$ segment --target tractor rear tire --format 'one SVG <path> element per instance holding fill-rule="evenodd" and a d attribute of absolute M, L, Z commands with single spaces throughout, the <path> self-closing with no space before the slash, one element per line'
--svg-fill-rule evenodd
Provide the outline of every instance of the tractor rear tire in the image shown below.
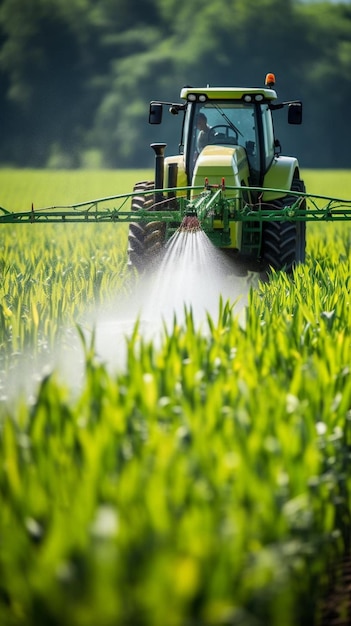
<path fill-rule="evenodd" d="M 283 222 L 264 222 L 262 236 L 262 251 L 261 256 L 263 264 L 266 269 L 272 268 L 277 271 L 284 270 L 288 273 L 292 273 L 295 266 L 305 261 L 306 234 L 306 222 L 302 221 L 290 222 L 287 221 Z M 282 209 L 287 206 L 293 205 L 296 200 L 296 196 L 291 195 L 271 202 L 268 208 Z M 291 188 L 292 191 L 305 192 L 305 186 L 303 181 L 299 179 L 294 179 Z M 301 204 L 301 208 L 305 208 L 305 201 Z"/>
<path fill-rule="evenodd" d="M 140 274 L 156 265 L 157 260 L 163 250 L 165 243 L 166 226 L 164 222 L 160 221 L 152 222 L 134 222 L 129 225 L 128 246 L 128 266 L 132 269 L 134 269 Z M 132 210 L 154 210 L 154 198 L 153 194 L 145 194 L 145 192 L 154 189 L 154 181 L 144 181 L 137 183 L 134 187 L 134 192 L 141 192 L 132 198 Z"/>

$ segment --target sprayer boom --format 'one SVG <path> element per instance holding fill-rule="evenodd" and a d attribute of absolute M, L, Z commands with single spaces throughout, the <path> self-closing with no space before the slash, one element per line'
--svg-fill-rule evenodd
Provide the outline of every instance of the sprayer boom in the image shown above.
<path fill-rule="evenodd" d="M 139 212 L 104 209 L 88 210 L 63 210 L 58 207 L 50 208 L 46 209 L 41 209 L 24 212 L 12 213 L 0 208 L 0 212 L 4 212 L 0 216 L 0 224 L 9 223 L 13 224 L 28 223 L 66 223 L 79 222 L 94 223 L 117 222 L 121 223 L 126 222 L 148 222 L 158 220 L 168 222 L 180 219 L 180 212 L 162 211 L 163 212 L 150 211 L 139 211 Z"/>
<path fill-rule="evenodd" d="M 68 222 L 83 222 L 90 223 L 109 222 L 120 223 L 161 221 L 167 223 L 181 223 L 185 216 L 192 215 L 197 217 L 201 225 L 206 226 L 215 219 L 226 223 L 232 221 L 243 222 L 328 221 L 351 221 L 351 200 L 271 188 L 250 187 L 212 186 L 201 187 L 184 187 L 145 191 L 145 195 L 151 195 L 158 200 L 148 209 L 126 210 L 126 205 L 137 193 L 123 194 L 70 205 L 54 206 L 37 209 L 32 206 L 31 211 L 12 212 L 0 207 L 0 224 Z M 272 202 L 272 208 L 265 197 L 277 195 L 281 196 L 287 194 L 296 198 L 295 202 L 291 205 L 277 209 Z M 239 201 L 244 191 L 247 196 L 253 195 L 259 200 L 251 203 Z M 111 203 L 118 203 L 117 207 L 110 208 Z"/>

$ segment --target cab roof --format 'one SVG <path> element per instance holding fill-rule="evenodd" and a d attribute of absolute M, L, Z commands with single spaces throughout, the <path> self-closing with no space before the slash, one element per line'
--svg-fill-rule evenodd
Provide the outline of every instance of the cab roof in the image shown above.
<path fill-rule="evenodd" d="M 267 88 L 255 88 L 251 87 L 247 88 L 243 87 L 198 87 L 194 88 L 190 87 L 183 87 L 180 93 L 180 97 L 188 101 L 200 101 L 204 102 L 208 100 L 242 100 L 247 102 L 254 101 L 269 101 L 277 99 L 277 95 L 274 89 Z"/>

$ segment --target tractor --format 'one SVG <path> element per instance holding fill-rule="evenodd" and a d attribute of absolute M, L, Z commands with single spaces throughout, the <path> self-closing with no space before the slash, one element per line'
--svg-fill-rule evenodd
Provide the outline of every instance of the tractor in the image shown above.
<path fill-rule="evenodd" d="M 188 202 L 186 214 L 195 216 L 213 244 L 244 265 L 291 271 L 295 265 L 305 261 L 306 221 L 264 221 L 258 218 L 264 210 L 278 212 L 296 204 L 297 198 L 292 192 L 305 192 L 305 185 L 300 176 L 300 167 L 296 157 L 281 155 L 281 146 L 274 133 L 273 112 L 287 106 L 288 124 L 302 124 L 302 101 L 277 103 L 274 74 L 268 73 L 264 88 L 212 87 L 183 87 L 180 94 L 181 103 L 151 101 L 149 112 L 149 124 L 161 124 L 165 106 L 172 115 L 183 115 L 182 131 L 178 156 L 165 156 L 166 144 L 158 143 L 150 144 L 155 153 L 155 181 L 141 181 L 135 185 L 131 211 L 160 211 L 160 220 L 131 223 L 129 227 L 128 263 L 140 273 L 155 261 L 176 228 L 182 225 L 176 220 L 167 223 L 161 218 L 164 210 L 176 211 L 182 198 L 186 195 Z M 245 208 L 257 214 L 257 220 L 241 220 L 237 218 Z M 299 209 L 305 209 L 305 199 L 300 195 Z M 194 220 L 183 220 L 183 228 L 194 224 Z"/>
<path fill-rule="evenodd" d="M 180 90 L 181 102 L 152 101 L 149 106 L 149 123 L 161 125 L 164 107 L 168 107 L 170 114 L 183 116 L 182 132 L 178 156 L 165 156 L 166 143 L 151 143 L 155 158 L 154 180 L 137 182 L 132 192 L 68 205 L 36 208 L 21 212 L 0 208 L 0 224 L 71 222 L 129 224 L 128 243 L 128 263 L 133 272 L 141 274 L 150 267 L 157 265 L 174 233 L 185 231 L 188 235 L 201 229 L 213 244 L 242 267 L 268 273 L 271 268 L 292 273 L 295 266 L 305 261 L 306 221 L 349 221 L 351 217 L 351 200 L 306 193 L 297 157 L 281 156 L 281 146 L 274 133 L 273 111 L 287 107 L 288 124 L 302 124 L 302 104 L 300 100 L 278 103 L 274 74 L 268 73 L 263 88 L 199 87 L 185 87 Z"/>

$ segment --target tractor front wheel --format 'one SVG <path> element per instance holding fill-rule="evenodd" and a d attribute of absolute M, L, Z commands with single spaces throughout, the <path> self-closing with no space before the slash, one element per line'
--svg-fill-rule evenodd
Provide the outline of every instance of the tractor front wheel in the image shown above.
<path fill-rule="evenodd" d="M 159 221 L 147 222 L 139 222 L 131 223 L 129 227 L 128 244 L 128 267 L 137 269 L 138 274 L 153 266 L 164 247 L 166 226 L 163 222 Z M 154 210 L 154 195 L 150 193 L 144 193 L 154 189 L 154 181 L 143 181 L 136 184 L 133 191 L 139 193 L 132 198 L 132 210 Z"/>
<path fill-rule="evenodd" d="M 275 270 L 284 270 L 290 274 L 296 265 L 305 261 L 306 231 L 306 222 L 302 221 L 290 222 L 286 221 L 284 222 L 264 222 L 262 234 L 262 251 L 261 256 L 263 264 L 267 269 L 272 268 Z M 268 208 L 282 209 L 285 207 L 293 205 L 296 201 L 296 196 L 292 195 L 271 202 Z M 305 192 L 305 186 L 303 181 L 299 179 L 294 179 L 291 188 L 292 191 Z M 303 209 L 306 202 L 302 202 Z"/>

